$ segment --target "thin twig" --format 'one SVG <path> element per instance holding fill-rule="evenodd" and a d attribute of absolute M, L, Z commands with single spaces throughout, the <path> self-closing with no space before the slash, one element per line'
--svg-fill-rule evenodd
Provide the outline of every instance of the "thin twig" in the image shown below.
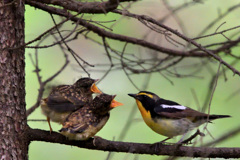
<path fill-rule="evenodd" d="M 211 142 L 205 144 L 202 146 L 209 146 L 207 147 L 214 145 L 215 145 L 228 139 L 232 138 L 240 133 L 240 127 L 238 126 L 235 127 L 235 128 L 229 131 L 228 131 L 224 134 L 218 138 Z"/>
<path fill-rule="evenodd" d="M 181 144 L 188 144 L 190 142 L 199 135 L 202 136 L 206 136 L 201 132 L 200 131 L 198 128 L 197 131 L 191 136 L 187 139 L 181 142 Z"/>

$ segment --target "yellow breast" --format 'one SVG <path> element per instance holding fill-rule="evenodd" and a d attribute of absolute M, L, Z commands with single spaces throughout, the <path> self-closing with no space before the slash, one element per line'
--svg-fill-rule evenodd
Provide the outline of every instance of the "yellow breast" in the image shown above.
<path fill-rule="evenodd" d="M 159 127 L 158 124 L 155 123 L 152 118 L 151 115 L 150 111 L 148 111 L 145 109 L 140 101 L 136 100 L 137 105 L 140 111 L 143 118 L 143 119 L 148 126 L 152 129 L 154 128 L 158 128 Z"/>
<path fill-rule="evenodd" d="M 183 119 L 172 119 L 160 118 L 160 117 L 153 119 L 151 115 L 150 111 L 148 111 L 143 107 L 141 102 L 137 100 L 136 99 L 137 105 L 145 122 L 151 129 L 157 133 L 168 137 L 172 137 L 186 133 L 190 129 L 192 129 L 192 122 L 189 120 L 185 118 Z"/>

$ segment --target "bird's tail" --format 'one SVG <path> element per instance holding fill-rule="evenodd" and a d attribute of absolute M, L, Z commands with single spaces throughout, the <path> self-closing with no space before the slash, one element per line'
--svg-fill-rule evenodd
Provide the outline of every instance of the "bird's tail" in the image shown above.
<path fill-rule="evenodd" d="M 209 115 L 209 120 L 212 120 L 222 118 L 227 118 L 232 116 L 226 115 Z"/>

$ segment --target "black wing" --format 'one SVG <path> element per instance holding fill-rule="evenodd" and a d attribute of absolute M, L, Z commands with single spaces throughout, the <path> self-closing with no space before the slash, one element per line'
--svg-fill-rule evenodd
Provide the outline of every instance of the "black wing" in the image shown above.
<path fill-rule="evenodd" d="M 48 98 L 47 104 L 49 108 L 57 112 L 71 112 L 76 110 L 82 107 L 88 100 L 88 98 L 73 90 L 71 86 L 69 85 L 62 85 L 53 89 Z"/>
<path fill-rule="evenodd" d="M 83 101 L 81 105 L 80 104 L 76 105 L 71 103 L 47 103 L 48 107 L 53 110 L 59 113 L 70 112 L 76 111 L 78 109 L 82 107 L 85 103 Z"/>
<path fill-rule="evenodd" d="M 203 113 L 199 112 L 187 107 L 181 105 L 173 101 L 163 99 L 159 99 L 161 100 L 158 100 L 157 104 L 154 108 L 154 113 L 158 116 L 168 118 L 175 119 L 186 118 L 190 118 L 195 116 L 196 114 L 200 116 L 204 115 Z"/>
<path fill-rule="evenodd" d="M 163 99 L 159 99 L 156 104 L 158 104 L 154 107 L 154 111 L 157 113 L 163 112 L 167 112 L 171 113 L 180 112 L 184 110 L 185 110 L 186 107 L 183 106 L 173 101 Z"/>
<path fill-rule="evenodd" d="M 76 110 L 80 108 L 84 105 L 85 105 L 86 102 L 82 101 L 84 100 L 79 100 L 77 97 L 73 96 L 64 97 L 60 95 L 61 96 L 49 96 L 48 99 L 47 104 L 49 108 L 57 112 L 71 112 Z"/>

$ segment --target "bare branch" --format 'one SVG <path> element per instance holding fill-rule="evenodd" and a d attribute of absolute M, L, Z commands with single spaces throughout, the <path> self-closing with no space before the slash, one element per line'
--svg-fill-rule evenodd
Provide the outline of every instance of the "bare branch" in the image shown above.
<path fill-rule="evenodd" d="M 240 72 L 233 67 L 218 56 L 211 51 L 203 47 L 199 44 L 189 38 L 185 36 L 179 32 L 163 24 L 162 24 L 155 20 L 150 17 L 143 15 L 139 15 L 133 14 L 128 12 L 128 13 L 117 10 L 116 10 L 113 12 L 125 15 L 131 17 L 139 19 L 142 19 L 157 25 L 169 31 L 179 37 L 188 42 L 192 44 L 209 55 L 227 67 L 235 74 L 239 75 L 240 77 Z"/>
<path fill-rule="evenodd" d="M 48 82 L 49 82 L 55 78 L 57 76 L 65 69 L 69 62 L 68 57 L 66 53 L 62 52 L 64 53 L 65 61 L 65 62 L 61 68 L 53 75 L 44 81 L 42 83 L 41 77 L 39 73 L 40 73 L 40 69 L 39 69 L 38 65 L 35 65 L 35 70 L 38 78 L 39 84 L 40 86 L 38 91 L 39 91 L 36 103 L 26 111 L 26 113 L 27 117 L 39 107 L 43 94 L 44 90 L 44 88 Z M 36 64 L 38 64 L 38 59 L 36 59 Z M 37 54 L 36 55 L 37 57 Z"/>
<path fill-rule="evenodd" d="M 240 4 L 236 5 L 235 5 L 229 8 L 228 9 L 226 12 L 220 15 L 214 20 L 210 23 L 209 22 L 208 26 L 205 27 L 198 35 L 198 36 L 202 36 L 204 34 L 218 22 L 228 15 L 232 12 L 239 8 L 240 6 Z"/>
<path fill-rule="evenodd" d="M 189 143 L 195 138 L 199 135 L 202 136 L 206 136 L 201 132 L 200 131 L 198 128 L 197 131 L 191 136 L 187 139 L 181 142 L 183 144 L 188 144 Z"/>
<path fill-rule="evenodd" d="M 121 41 L 138 45 L 161 52 L 167 54 L 175 56 L 192 57 L 206 57 L 209 55 L 203 52 L 185 52 L 171 49 L 163 47 L 160 46 L 146 41 L 141 39 L 134 38 L 127 36 L 122 35 L 109 32 L 90 23 L 82 19 L 80 19 L 80 20 L 76 17 L 71 18 L 72 16 L 71 14 L 67 14 L 64 10 L 44 5 L 40 3 L 35 2 L 28 0 L 26 0 L 26 4 L 28 4 L 35 7 L 53 14 L 55 14 L 66 17 L 70 18 L 70 20 L 74 21 L 75 22 L 79 22 L 79 24 L 85 27 L 89 30 L 92 31 L 100 36 L 105 37 L 112 39 Z M 125 14 L 123 13 L 122 13 L 123 15 Z"/>
<path fill-rule="evenodd" d="M 64 39 L 57 26 L 57 24 L 52 14 L 50 14 L 53 21 L 56 27 L 56 29 L 63 43 L 66 47 L 67 49 L 71 54 L 74 58 L 75 60 L 83 70 L 86 74 L 87 72 L 87 74 L 90 78 L 90 73 L 88 72 L 78 60 L 77 57 L 84 63 L 89 65 L 92 66 L 94 65 L 91 65 L 80 57 L 81 56 L 76 55 L 78 54 L 73 51 L 75 50 L 72 50 L 69 46 L 64 40 Z"/>
<path fill-rule="evenodd" d="M 84 13 L 108 13 L 108 12 L 113 10 L 117 8 L 120 2 L 137 1 L 135 0 L 110 0 L 106 2 L 82 2 L 71 0 L 31 0 L 33 1 L 42 3 L 46 4 L 50 4 L 62 7 L 67 10 Z"/>
<path fill-rule="evenodd" d="M 239 126 L 229 131 L 215 140 L 211 142 L 205 144 L 202 146 L 210 146 L 215 145 L 219 143 L 224 141 L 225 140 L 230 139 L 228 138 L 232 138 L 240 133 L 240 127 Z"/>
<path fill-rule="evenodd" d="M 215 158 L 240 158 L 240 148 L 219 148 L 199 147 L 192 147 L 172 145 L 162 145 L 156 149 L 156 145 L 152 144 L 138 143 L 111 141 L 98 137 L 93 138 L 86 141 L 72 141 L 68 140 L 62 135 L 56 132 L 48 133 L 50 132 L 38 129 L 27 129 L 28 135 L 30 141 L 43 141 L 52 143 L 56 143 L 85 148 L 96 150 L 108 151 L 115 152 L 121 152 L 138 154 L 161 155 L 177 156 L 184 157 L 192 157 Z"/>
<path fill-rule="evenodd" d="M 239 29 L 240 27 L 240 26 L 236 26 L 225 30 L 220 31 L 210 34 L 198 37 L 191 39 L 193 40 L 202 39 L 203 38 L 210 37 L 215 35 L 222 34 L 226 32 L 231 31 L 237 29 Z"/>

